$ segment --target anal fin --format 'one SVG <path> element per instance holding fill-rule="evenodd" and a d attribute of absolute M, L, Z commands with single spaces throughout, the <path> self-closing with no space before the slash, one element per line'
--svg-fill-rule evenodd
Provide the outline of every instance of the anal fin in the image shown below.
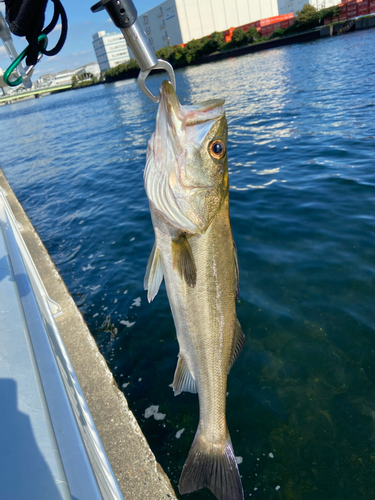
<path fill-rule="evenodd" d="M 184 391 L 193 393 L 197 393 L 197 388 L 195 380 L 191 374 L 189 370 L 186 362 L 183 355 L 179 354 L 179 358 L 175 372 L 173 384 L 174 395 L 176 396 L 180 394 L 180 393 Z"/>
<path fill-rule="evenodd" d="M 160 252 L 157 247 L 155 242 L 149 258 L 146 270 L 144 281 L 144 289 L 148 291 L 147 297 L 149 302 L 153 300 L 157 294 L 163 279 L 163 272 L 162 268 Z"/>
<path fill-rule="evenodd" d="M 233 345 L 229 370 L 230 370 L 240 354 L 244 346 L 245 342 L 245 336 L 238 320 L 237 318 L 234 333 Z"/>
<path fill-rule="evenodd" d="M 177 269 L 181 277 L 186 283 L 190 287 L 195 287 L 196 281 L 196 268 L 192 251 L 189 243 L 184 232 L 180 235 L 172 239 L 172 251 L 173 269 Z"/>

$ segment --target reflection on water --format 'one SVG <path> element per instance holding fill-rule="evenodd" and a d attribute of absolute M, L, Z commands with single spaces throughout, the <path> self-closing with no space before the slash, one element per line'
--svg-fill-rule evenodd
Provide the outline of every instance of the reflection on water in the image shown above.
<path fill-rule="evenodd" d="M 177 71 L 177 89 L 183 103 L 225 96 L 228 119 L 232 226 L 239 254 L 241 286 L 238 315 L 248 341 L 229 377 L 228 421 L 246 492 L 246 498 L 308 500 L 372 500 L 375 487 L 374 423 L 375 419 L 375 322 L 373 300 L 375 293 L 375 180 L 373 168 L 375 127 L 374 30 L 293 46 Z M 197 426 L 198 408 L 196 395 L 184 394 L 175 399 L 171 387 L 178 351 L 173 322 L 163 286 L 153 304 L 148 304 L 142 284 L 147 260 L 153 244 L 153 233 L 142 179 L 147 143 L 155 124 L 156 106 L 139 91 L 134 80 L 52 96 L 0 109 L 2 144 L 1 166 L 36 227 L 85 318 L 120 387 L 124 391 L 157 458 L 176 486 Z M 144 417 L 150 407 L 166 417 L 161 420 Z M 150 76 L 150 88 L 155 93 L 162 76 Z M 210 492 L 201 491 L 186 498 L 211 499 Z"/>

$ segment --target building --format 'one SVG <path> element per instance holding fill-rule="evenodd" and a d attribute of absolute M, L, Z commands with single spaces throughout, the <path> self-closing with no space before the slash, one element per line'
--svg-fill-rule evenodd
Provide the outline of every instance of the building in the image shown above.
<path fill-rule="evenodd" d="M 329 7 L 337 4 L 339 0 L 219 0 L 214 2 L 210 0 L 166 0 L 156 7 L 137 17 L 152 47 L 156 51 L 168 45 L 177 45 L 188 42 L 193 39 L 199 39 L 210 34 L 215 31 L 223 31 L 263 19 L 299 11 L 307 2 L 317 8 Z M 131 51 L 129 56 L 133 57 Z"/>
<path fill-rule="evenodd" d="M 43 75 L 38 79 L 36 83 L 38 88 L 49 87 L 55 87 L 61 85 L 68 85 L 72 84 L 72 80 L 73 76 L 88 75 L 99 78 L 101 74 L 99 64 L 94 62 L 92 62 L 78 68 L 74 70 L 64 70 L 56 74 L 55 73 L 51 73 Z"/>
<path fill-rule="evenodd" d="M 53 85 L 53 86 L 66 85 L 72 84 L 72 78 L 75 74 L 76 70 L 64 70 L 62 71 L 57 73 L 54 78 Z"/>
<path fill-rule="evenodd" d="M 290 12 L 296 13 L 297 11 L 301 10 L 304 5 L 308 3 L 319 10 L 325 8 L 331 7 L 336 5 L 341 2 L 338 0 L 278 0 L 279 15 L 286 14 Z"/>
<path fill-rule="evenodd" d="M 99 64 L 95 62 L 93 62 L 85 65 L 79 68 L 75 71 L 75 75 L 77 76 L 84 75 L 91 75 L 94 77 L 99 78 L 101 74 L 101 72 Z"/>
<path fill-rule="evenodd" d="M 139 16 L 138 19 L 154 51 L 156 51 L 166 46 L 171 45 L 171 46 L 185 43 L 181 33 L 180 19 L 178 15 L 176 4 L 176 0 L 166 0 L 158 6 Z"/>
<path fill-rule="evenodd" d="M 128 62 L 130 59 L 127 45 L 122 33 L 115 33 L 107 34 L 104 30 L 93 34 L 93 44 L 97 60 L 102 73 L 109 69 L 114 67 L 119 64 Z"/>

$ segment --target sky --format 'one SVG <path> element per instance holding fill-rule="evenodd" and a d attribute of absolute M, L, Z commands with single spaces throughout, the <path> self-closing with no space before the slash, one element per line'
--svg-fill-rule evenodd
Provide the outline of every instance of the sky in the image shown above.
<path fill-rule="evenodd" d="M 92 35 L 97 32 L 104 30 L 108 33 L 117 32 L 121 32 L 115 26 L 105 10 L 94 14 L 91 12 L 90 7 L 95 4 L 98 0 L 61 0 L 66 12 L 68 20 L 68 32 L 67 39 L 63 48 L 60 53 L 53 57 L 44 56 L 35 68 L 33 77 L 34 81 L 42 75 L 49 73 L 56 73 L 63 70 L 77 68 L 91 62 L 96 62 L 95 54 L 92 43 Z M 164 0 L 133 0 L 136 8 L 139 15 L 160 4 Z M 10 60 L 0 38 L 0 67 L 3 71 L 9 66 Z M 58 24 L 53 32 L 48 35 L 48 49 L 52 49 L 58 40 L 60 32 L 60 19 Z M 13 42 L 18 52 L 21 52 L 27 45 L 26 38 L 13 35 Z M 53 3 L 49 0 L 46 12 L 46 18 L 44 26 L 47 26 L 52 18 L 53 12 Z M 5 18 L 5 4 L 0 0 L 0 10 Z"/>

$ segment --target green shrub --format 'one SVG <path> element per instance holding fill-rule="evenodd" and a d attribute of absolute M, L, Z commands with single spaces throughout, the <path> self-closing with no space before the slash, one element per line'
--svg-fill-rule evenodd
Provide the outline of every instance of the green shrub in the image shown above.
<path fill-rule="evenodd" d="M 257 29 L 254 27 L 250 27 L 247 31 L 246 35 L 249 43 L 251 43 L 259 39 L 261 36 Z"/>
<path fill-rule="evenodd" d="M 281 28 L 279 28 L 275 30 L 270 37 L 270 39 L 278 38 L 282 37 L 285 31 L 285 29 Z"/>
<path fill-rule="evenodd" d="M 232 38 L 231 40 L 234 47 L 240 47 L 247 44 L 248 42 L 248 38 L 245 32 L 242 28 L 238 28 L 233 31 Z"/>
<path fill-rule="evenodd" d="M 187 64 L 186 54 L 187 54 L 186 48 L 179 46 L 175 46 L 174 49 L 173 53 L 171 54 L 169 58 L 169 62 L 176 68 L 184 66 Z"/>

